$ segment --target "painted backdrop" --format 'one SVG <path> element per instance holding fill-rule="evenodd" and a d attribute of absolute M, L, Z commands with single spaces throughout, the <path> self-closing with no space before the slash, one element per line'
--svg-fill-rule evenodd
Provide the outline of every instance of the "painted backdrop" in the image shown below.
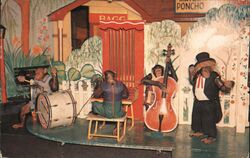
<path fill-rule="evenodd" d="M 236 127 L 238 132 L 244 132 L 246 126 L 248 126 L 247 118 L 249 110 L 249 99 L 247 83 L 249 52 L 249 21 L 250 7 L 246 6 L 238 7 L 226 4 L 219 8 L 214 8 L 209 10 L 205 17 L 200 19 L 190 27 L 185 35 L 181 37 L 181 28 L 179 24 L 173 21 L 167 19 L 160 22 L 148 23 L 145 24 L 144 38 L 144 58 L 144 68 L 145 74 L 149 73 L 153 65 L 157 63 L 164 65 L 164 57 L 161 56 L 161 51 L 167 48 L 167 44 L 171 43 L 176 53 L 172 58 L 177 73 L 179 78 L 178 85 L 178 90 L 174 102 L 174 106 L 178 114 L 179 124 L 190 124 L 193 98 L 191 90 L 191 86 L 188 82 L 188 66 L 195 63 L 195 55 L 202 51 L 207 51 L 217 61 L 218 65 L 217 69 L 225 80 L 234 80 L 236 85 L 231 93 L 226 95 L 221 94 L 221 100 L 223 112 L 223 120 L 217 125 L 229 127 Z M 2 23 L 7 29 L 5 44 L 5 59 L 8 97 L 13 97 L 19 95 L 23 91 L 22 87 L 16 85 L 13 78 L 14 68 L 21 67 L 48 64 L 54 64 L 60 70 L 60 81 L 70 81 L 78 84 L 82 82 L 81 86 L 86 88 L 89 94 L 91 91 L 89 83 L 94 75 L 101 75 L 102 55 L 101 41 L 100 37 L 92 37 L 85 42 L 80 49 L 73 50 L 65 63 L 59 62 L 53 60 L 53 51 L 52 28 L 46 16 L 56 10 L 74 1 L 70 0 L 28 0 L 24 3 L 20 0 L 2 0 Z M 27 36 L 30 37 L 30 42 L 26 42 L 25 47 L 22 41 L 27 40 Z"/>

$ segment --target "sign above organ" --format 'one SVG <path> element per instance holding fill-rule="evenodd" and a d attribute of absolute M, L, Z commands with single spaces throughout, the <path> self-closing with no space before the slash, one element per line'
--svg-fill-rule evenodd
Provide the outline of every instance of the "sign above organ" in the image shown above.
<path fill-rule="evenodd" d="M 90 23 L 99 23 L 101 21 L 124 21 L 128 19 L 128 15 L 126 14 L 108 14 L 96 13 L 93 13 L 89 14 L 89 19 Z"/>
<path fill-rule="evenodd" d="M 219 8 L 221 5 L 229 3 L 229 0 L 175 0 L 175 9 L 176 13 L 206 13 L 209 9 L 214 8 Z"/>

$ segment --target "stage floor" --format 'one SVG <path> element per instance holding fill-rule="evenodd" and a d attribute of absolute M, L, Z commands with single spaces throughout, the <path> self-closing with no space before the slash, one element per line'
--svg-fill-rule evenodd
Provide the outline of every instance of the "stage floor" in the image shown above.
<path fill-rule="evenodd" d="M 109 147 L 133 149 L 154 150 L 158 152 L 166 152 L 168 157 L 174 157 L 178 158 L 182 157 L 189 158 L 203 158 L 208 157 L 219 158 L 223 157 L 232 158 L 245 158 L 249 157 L 249 127 L 244 134 L 239 134 L 235 132 L 235 128 L 218 128 L 218 137 L 216 142 L 212 144 L 208 145 L 202 144 L 198 138 L 189 138 L 190 129 L 190 125 L 180 125 L 173 131 L 169 133 L 162 133 L 145 130 L 143 123 L 138 121 L 135 122 L 135 126 L 129 131 L 127 130 L 125 138 L 119 143 L 114 139 L 110 138 L 93 138 L 90 140 L 87 139 L 88 122 L 84 119 L 77 119 L 73 125 L 64 127 L 58 127 L 50 129 L 43 129 L 39 123 L 33 123 L 31 119 L 29 118 L 26 123 L 26 126 L 29 132 L 41 138 L 42 138 L 58 142 L 61 142 L 62 145 L 66 143 L 72 144 Z M 105 132 L 111 132 L 115 127 L 111 124 L 107 124 L 102 131 Z"/>

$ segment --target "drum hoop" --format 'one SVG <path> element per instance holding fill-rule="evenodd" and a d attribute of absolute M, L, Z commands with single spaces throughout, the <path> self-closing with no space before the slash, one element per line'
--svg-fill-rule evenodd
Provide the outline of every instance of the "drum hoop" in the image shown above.
<path fill-rule="evenodd" d="M 50 107 L 51 107 L 51 102 L 49 100 L 47 95 L 45 95 L 50 93 L 44 92 L 42 94 L 41 92 L 38 96 L 38 97 L 43 96 L 45 99 L 48 105 L 49 115 L 49 117 L 47 121 L 48 121 L 47 124 L 48 122 L 46 129 L 48 129 L 51 125 L 51 121 L 52 111 Z M 40 119 L 39 120 L 40 122 Z"/>
<path fill-rule="evenodd" d="M 42 127 L 46 129 L 47 128 L 46 121 L 45 119 L 41 113 L 38 113 L 38 115 L 39 121 Z M 38 106 L 39 101 L 38 103 L 39 98 L 43 97 L 42 96 L 42 93 L 41 93 L 39 94 L 38 95 L 36 101 L 36 111 L 38 112 L 40 110 L 40 106 Z M 45 123 L 42 123 L 40 117 L 42 117 L 45 121 L 42 121 Z"/>

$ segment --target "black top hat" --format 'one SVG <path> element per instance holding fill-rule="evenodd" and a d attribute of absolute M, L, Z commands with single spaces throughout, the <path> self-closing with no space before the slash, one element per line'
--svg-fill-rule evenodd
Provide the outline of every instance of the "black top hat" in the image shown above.
<path fill-rule="evenodd" d="M 209 53 L 205 52 L 202 52 L 198 54 L 197 53 L 196 58 L 197 61 L 194 66 L 195 68 L 195 70 L 196 72 L 200 70 L 201 68 L 209 66 L 210 67 L 214 69 L 216 65 L 216 63 L 215 59 L 211 58 L 210 57 Z"/>
<path fill-rule="evenodd" d="M 212 61 L 212 62 L 216 63 L 215 59 L 211 58 L 210 57 L 209 53 L 205 52 L 202 52 L 196 55 L 196 57 L 197 62 L 196 62 L 195 66 L 196 66 L 201 63 L 204 62 L 208 61 Z"/>

